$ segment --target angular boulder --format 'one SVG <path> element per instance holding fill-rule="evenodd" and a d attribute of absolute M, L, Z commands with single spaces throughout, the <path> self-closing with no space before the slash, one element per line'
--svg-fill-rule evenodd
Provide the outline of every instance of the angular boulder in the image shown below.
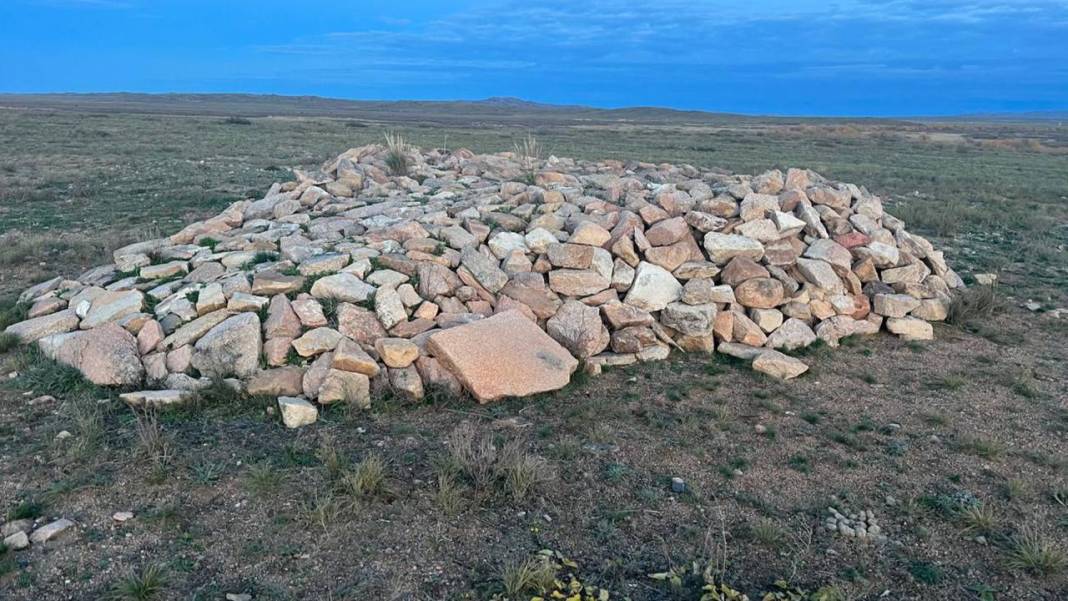
<path fill-rule="evenodd" d="M 519 311 L 509 310 L 490 317 L 436 333 L 428 337 L 427 350 L 464 385 L 479 402 L 484 403 L 506 397 L 523 396 L 559 389 L 568 384 L 578 362 L 569 352 Z"/>
<path fill-rule="evenodd" d="M 633 283 L 624 300 L 625 303 L 648 311 L 658 311 L 681 298 L 683 290 L 683 286 L 671 273 L 659 266 L 643 261 L 637 267 Z"/>
<path fill-rule="evenodd" d="M 86 379 L 100 386 L 120 386 L 125 387 L 139 385 L 143 380 L 145 371 L 141 361 L 136 338 L 120 326 L 109 323 L 94 329 L 55 335 L 41 339 L 38 343 L 45 355 L 59 362 L 78 369 Z"/>
<path fill-rule="evenodd" d="M 786 355 L 777 351 L 767 350 L 759 354 L 753 359 L 752 366 L 754 370 L 779 379 L 791 379 L 801 375 L 808 370 L 808 366 L 798 359 Z"/>
<path fill-rule="evenodd" d="M 213 328 L 196 342 L 192 359 L 192 366 L 205 376 L 215 378 L 237 377 L 246 378 L 256 373 L 259 369 L 262 344 L 260 331 L 261 323 L 258 315 L 254 313 L 241 313 L 228 318 Z"/>
<path fill-rule="evenodd" d="M 569 300 L 562 305 L 557 313 L 546 322 L 546 330 L 550 336 L 565 347 L 578 359 L 585 359 L 601 352 L 608 346 L 610 339 L 609 331 L 602 322 L 599 309 L 577 301 Z"/>
<path fill-rule="evenodd" d="M 318 411 L 316 407 L 308 401 L 298 397 L 279 396 L 277 400 L 278 407 L 284 424 L 287 428 L 293 429 L 314 423 L 318 417 Z"/>

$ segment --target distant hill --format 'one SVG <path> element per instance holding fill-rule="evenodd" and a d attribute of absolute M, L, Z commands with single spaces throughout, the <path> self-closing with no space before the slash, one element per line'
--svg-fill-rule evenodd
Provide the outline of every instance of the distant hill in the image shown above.
<path fill-rule="evenodd" d="M 99 93 L 85 94 L 64 93 L 60 94 L 0 94 L 0 108 L 21 108 L 75 111 L 258 117 L 287 116 L 345 118 L 372 121 L 483 124 L 539 125 L 554 124 L 608 124 L 613 123 L 723 125 L 746 123 L 781 124 L 823 122 L 852 122 L 963 121 L 1043 121 L 1068 120 L 1068 111 L 965 115 L 952 117 L 876 118 L 790 117 L 758 116 L 653 107 L 633 107 L 606 109 L 577 105 L 560 105 L 541 103 L 514 97 L 494 97 L 471 101 L 376 101 L 337 99 L 325 97 L 242 94 L 185 94 Z"/>
<path fill-rule="evenodd" d="M 605 109 L 574 105 L 545 104 L 512 97 L 495 97 L 472 101 L 374 101 L 333 99 L 324 97 L 239 94 L 191 94 L 173 93 L 161 94 L 115 93 L 65 94 L 0 94 L 0 108 L 24 108 L 74 111 L 258 117 L 312 116 L 357 119 L 373 121 L 485 124 L 504 123 L 516 125 L 625 123 L 660 124 L 734 124 L 746 122 L 801 123 L 813 119 L 790 117 L 765 117 L 648 107 Z"/>
<path fill-rule="evenodd" d="M 948 117 L 941 118 L 945 120 L 985 121 L 1002 122 L 1039 121 L 1068 121 L 1068 111 L 1054 110 L 1048 111 L 1034 111 L 1014 113 L 979 113 Z"/>

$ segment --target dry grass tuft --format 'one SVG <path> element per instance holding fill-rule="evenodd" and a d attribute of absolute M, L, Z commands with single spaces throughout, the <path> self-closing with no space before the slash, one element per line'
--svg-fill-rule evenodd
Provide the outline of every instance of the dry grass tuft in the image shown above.
<path fill-rule="evenodd" d="M 345 510 L 345 506 L 331 492 L 323 493 L 316 492 L 313 497 L 304 502 L 302 516 L 305 523 L 312 526 L 317 526 L 325 532 L 336 526 Z"/>
<path fill-rule="evenodd" d="M 512 441 L 501 450 L 496 469 L 499 478 L 504 484 L 504 489 L 515 502 L 522 502 L 527 501 L 531 493 L 552 480 L 553 474 L 551 467 L 545 459 L 539 456 L 526 452 L 519 441 Z"/>
<path fill-rule="evenodd" d="M 85 459 L 91 456 L 102 446 L 104 438 L 104 416 L 100 406 L 93 398 L 70 398 L 62 404 L 62 412 L 72 421 L 75 436 L 67 450 L 69 456 L 79 459 Z"/>
<path fill-rule="evenodd" d="M 1012 538 L 1008 558 L 1008 564 L 1010 568 L 1026 571 L 1039 576 L 1050 577 L 1063 572 L 1068 565 L 1068 556 L 1062 548 L 1042 535 L 1038 530 L 1028 527 Z"/>
<path fill-rule="evenodd" d="M 549 559 L 543 556 L 536 556 L 527 559 L 523 562 L 510 564 L 503 569 L 501 576 L 502 587 L 507 598 L 512 599 L 518 599 L 532 595 L 543 595 L 553 588 L 556 574 L 553 564 Z"/>
<path fill-rule="evenodd" d="M 989 534 L 995 531 L 1000 522 L 1000 518 L 995 509 L 991 506 L 983 504 L 969 505 L 958 512 L 958 519 L 962 522 L 964 531 L 969 532 L 973 532 L 985 535 Z"/>
<path fill-rule="evenodd" d="M 451 467 L 470 480 L 476 488 L 481 489 L 488 487 L 492 483 L 495 473 L 494 465 L 497 458 L 497 450 L 492 441 L 487 437 L 480 436 L 474 425 L 469 422 L 463 422 L 448 435 L 446 443 L 449 452 L 448 461 Z"/>
<path fill-rule="evenodd" d="M 14 334 L 7 332 L 0 332 L 0 354 L 9 352 L 11 350 L 18 347 L 22 341 Z"/>
<path fill-rule="evenodd" d="M 404 176 L 408 174 L 409 166 L 409 158 L 408 156 L 409 146 L 406 141 L 400 134 L 391 131 L 384 135 L 388 151 L 385 162 L 392 175 L 399 176 Z"/>
<path fill-rule="evenodd" d="M 542 149 L 540 144 L 536 137 L 529 133 L 522 139 L 514 143 L 514 151 L 520 161 L 524 174 L 524 178 L 527 184 L 533 185 L 535 183 L 537 171 L 541 160 Z"/>
<path fill-rule="evenodd" d="M 173 446 L 169 436 L 164 432 L 159 422 L 157 410 L 145 408 L 134 410 L 135 418 L 135 429 L 137 437 L 137 447 L 141 455 L 153 462 L 158 470 L 164 470 L 172 461 L 174 454 Z"/>
<path fill-rule="evenodd" d="M 348 459 L 342 454 L 338 452 L 334 439 L 327 435 L 321 440 L 317 455 L 327 472 L 328 477 L 333 481 L 339 481 L 347 475 Z"/>
<path fill-rule="evenodd" d="M 750 533 L 755 541 L 767 547 L 775 547 L 781 544 L 785 537 L 785 533 L 782 527 L 774 521 L 766 518 L 762 518 L 750 526 Z"/>
<path fill-rule="evenodd" d="M 452 473 L 439 473 L 437 477 L 438 488 L 435 494 L 435 501 L 445 515 L 449 517 L 454 517 L 463 511 L 464 507 L 464 501 L 463 490 Z"/>
<path fill-rule="evenodd" d="M 243 484 L 246 490 L 257 496 L 263 497 L 268 496 L 276 492 L 283 482 L 283 475 L 268 462 L 254 464 L 249 466 L 245 475 Z"/>
<path fill-rule="evenodd" d="M 354 466 L 353 470 L 342 477 L 341 484 L 344 490 L 350 495 L 356 498 L 368 498 L 380 495 L 385 492 L 386 474 L 387 470 L 385 462 L 377 455 L 371 454 Z"/>
<path fill-rule="evenodd" d="M 489 436 L 481 435 L 472 423 L 464 422 L 448 435 L 447 444 L 449 455 L 439 464 L 439 474 L 458 476 L 468 480 L 476 490 L 486 492 L 496 487 L 516 502 L 525 502 L 534 491 L 553 479 L 554 475 L 550 465 L 544 458 L 526 451 L 524 443 L 518 439 L 510 441 L 498 449 Z"/>
<path fill-rule="evenodd" d="M 160 598 L 167 584 L 167 578 L 163 567 L 159 565 L 153 565 L 137 572 L 132 570 L 118 580 L 113 586 L 106 598 L 112 601 L 149 601 Z"/>

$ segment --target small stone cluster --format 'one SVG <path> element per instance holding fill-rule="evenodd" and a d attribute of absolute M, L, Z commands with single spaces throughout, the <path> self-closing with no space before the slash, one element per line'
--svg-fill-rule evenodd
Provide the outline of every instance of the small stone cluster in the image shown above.
<path fill-rule="evenodd" d="M 15 519 L 0 525 L 0 540 L 6 549 L 17 550 L 27 549 L 31 544 L 42 544 L 57 539 L 73 527 L 74 523 L 67 519 L 63 518 L 42 524 L 37 524 L 34 519 Z"/>
<path fill-rule="evenodd" d="M 469 392 L 480 402 L 562 388 L 581 363 L 587 371 L 666 358 L 671 350 L 724 353 L 752 361 L 752 368 L 779 378 L 797 377 L 808 366 L 783 352 L 821 341 L 835 347 L 843 337 L 887 330 L 906 339 L 931 339 L 931 321 L 945 319 L 953 290 L 964 284 L 927 240 L 906 231 L 904 223 L 884 212 L 881 200 L 860 186 L 830 181 L 809 170 L 795 169 L 744 176 L 680 165 L 616 161 L 539 160 L 510 153 L 478 155 L 466 150 L 405 150 L 406 173 L 391 173 L 390 148 L 373 145 L 349 150 L 314 173 L 296 172 L 296 180 L 273 185 L 263 198 L 236 202 L 217 216 L 190 225 L 170 236 L 116 249 L 112 263 L 89 270 L 76 279 L 54 278 L 23 292 L 30 318 L 7 329 L 100 385 L 150 388 L 123 396 L 131 405 L 181 402 L 215 380 L 225 380 L 251 394 L 285 397 L 279 408 L 290 424 L 314 421 L 315 404 L 346 402 L 366 407 L 378 385 L 415 400 L 432 388 Z"/>
<path fill-rule="evenodd" d="M 869 540 L 881 543 L 888 540 L 887 536 L 882 533 L 882 529 L 875 519 L 874 513 L 870 510 L 863 510 L 857 513 L 842 514 L 836 507 L 828 507 L 828 515 L 824 524 L 825 529 L 845 537 Z"/>

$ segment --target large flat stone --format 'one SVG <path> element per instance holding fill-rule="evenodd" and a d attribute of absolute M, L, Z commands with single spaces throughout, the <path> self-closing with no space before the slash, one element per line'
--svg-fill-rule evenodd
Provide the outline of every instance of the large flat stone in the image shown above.
<path fill-rule="evenodd" d="M 173 405 L 178 405 L 190 400 L 195 397 L 195 392 L 184 390 L 164 389 L 166 390 L 149 390 L 125 393 L 119 395 L 120 400 L 124 401 L 129 405 L 135 407 L 144 407 L 156 409 Z"/>
<path fill-rule="evenodd" d="M 767 350 L 754 357 L 752 365 L 753 369 L 779 379 L 791 379 L 799 376 L 808 370 L 808 366 L 798 359 L 773 350 Z"/>
<path fill-rule="evenodd" d="M 163 340 L 161 344 L 163 349 L 172 349 L 196 342 L 213 328 L 234 314 L 227 310 L 219 310 L 205 315 L 183 325 Z"/>
<path fill-rule="evenodd" d="M 558 389 L 568 384 L 578 362 L 569 352 L 519 311 L 510 310 L 485 319 L 439 332 L 429 338 L 427 348 L 447 370 L 453 373 L 478 401 L 483 403 L 511 396 L 524 396 Z"/>
<path fill-rule="evenodd" d="M 7 327 L 4 331 L 18 337 L 22 343 L 29 343 L 48 336 L 69 332 L 78 327 L 79 319 L 73 310 L 67 309 L 52 314 L 34 318 L 13 324 Z"/>
<path fill-rule="evenodd" d="M 84 330 L 94 328 L 104 324 L 117 321 L 126 316 L 140 312 L 143 306 L 143 294 L 135 289 L 125 291 L 114 291 L 101 294 L 92 300 L 90 307 L 79 327 Z"/>

